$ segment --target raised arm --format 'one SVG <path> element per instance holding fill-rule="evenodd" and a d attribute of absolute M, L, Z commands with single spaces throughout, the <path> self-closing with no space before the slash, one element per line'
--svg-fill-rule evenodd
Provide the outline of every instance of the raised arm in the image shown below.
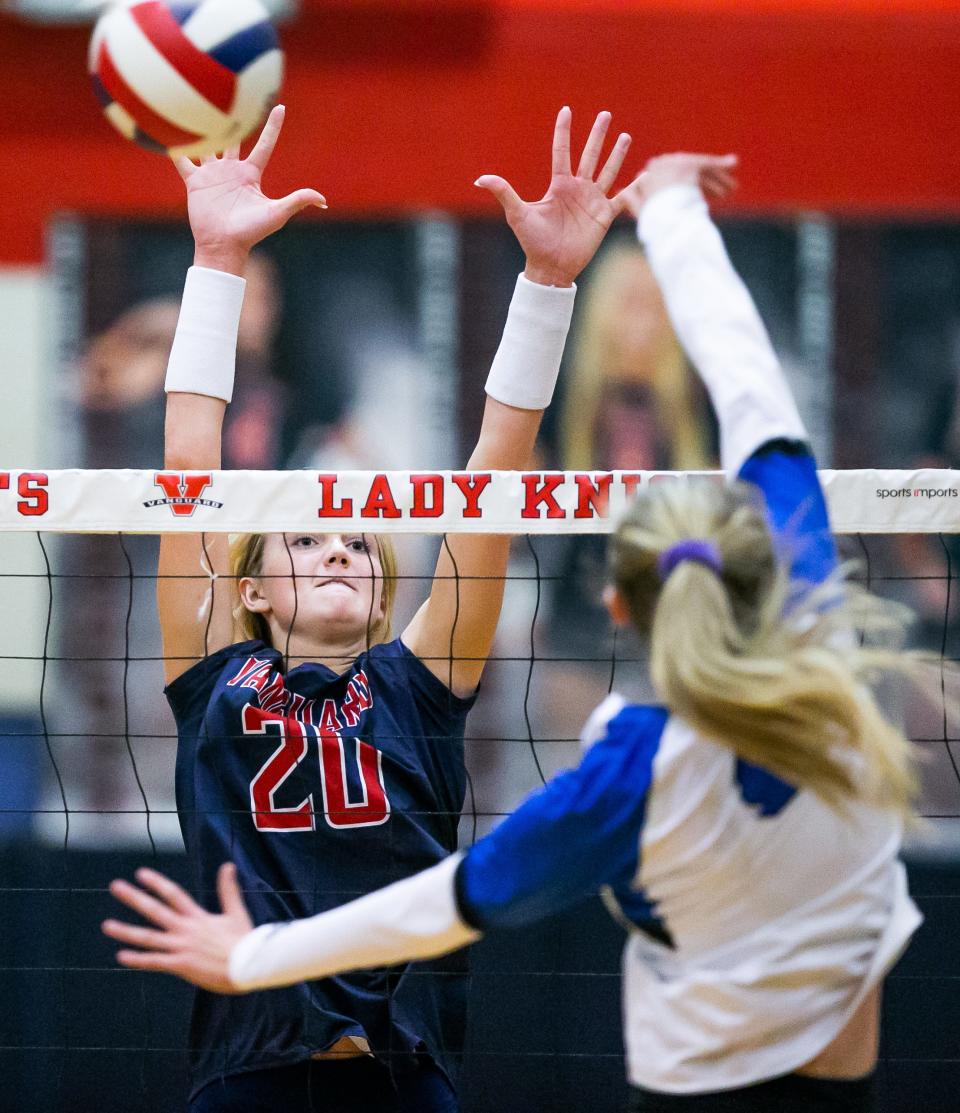
<path fill-rule="evenodd" d="M 626 202 L 638 220 L 638 235 L 646 250 L 678 336 L 708 390 L 720 424 L 722 465 L 729 475 L 754 483 L 764 493 L 770 524 L 794 580 L 821 582 L 835 568 L 836 556 L 825 503 L 804 426 L 791 391 L 753 300 L 728 258 L 721 236 L 710 218 L 705 195 L 723 196 L 733 188 L 734 157 L 674 154 L 653 159 L 639 178 L 624 191 Z"/>
<path fill-rule="evenodd" d="M 487 395 L 479 440 L 466 466 L 473 471 L 522 469 L 528 464 L 545 407 L 550 402 L 572 313 L 576 278 L 590 260 L 623 204 L 621 195 L 608 197 L 630 144 L 630 136 L 621 134 L 601 170 L 597 171 L 611 117 L 606 111 L 597 117 L 574 174 L 570 156 L 571 112 L 566 106 L 560 111 L 555 126 L 550 187 L 541 201 L 524 203 L 504 178 L 483 175 L 476 184 L 491 191 L 504 208 L 506 218 L 524 251 L 527 261 L 515 291 L 503 337 L 486 386 Z M 494 638 L 502 604 L 510 538 L 490 535 L 450 535 L 442 545 L 430 596 L 402 635 L 404 643 L 458 696 L 474 692 Z"/>
<path fill-rule="evenodd" d="M 284 109 L 274 108 L 257 143 L 247 159 L 241 161 L 237 148 L 205 159 L 199 166 L 184 158 L 176 163 L 186 185 L 190 223 L 195 242 L 194 265 L 188 273 L 178 326 L 168 366 L 164 469 L 175 473 L 215 470 L 221 466 L 221 433 L 224 413 L 232 395 L 237 333 L 245 283 L 242 277 L 251 248 L 308 205 L 326 206 L 321 194 L 303 189 L 279 200 L 269 200 L 261 191 L 260 182 L 282 129 Z M 196 661 L 232 642 L 234 592 L 228 578 L 226 537 L 219 534 L 165 534 L 161 541 L 157 594 L 167 683 L 173 680 Z"/>
<path fill-rule="evenodd" d="M 745 462 L 762 444 L 778 439 L 806 441 L 806 433 L 778 359 L 749 293 L 730 262 L 719 233 L 711 220 L 703 192 L 721 196 L 733 188 L 733 157 L 674 154 L 652 159 L 637 180 L 624 191 L 625 200 L 638 221 L 638 233 L 659 283 L 677 335 L 708 388 L 720 425 L 722 466 L 730 475 L 737 475 Z"/>

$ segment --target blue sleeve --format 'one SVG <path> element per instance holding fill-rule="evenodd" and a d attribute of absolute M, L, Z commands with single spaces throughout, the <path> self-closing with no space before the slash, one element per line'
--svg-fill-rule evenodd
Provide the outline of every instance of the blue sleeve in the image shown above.
<path fill-rule="evenodd" d="M 604 884 L 629 884 L 636 874 L 648 792 L 652 779 L 653 762 L 669 715 L 664 709 L 645 707 L 626 707 L 608 723 L 606 737 L 592 746 L 578 768 L 562 774 L 527 799 L 516 812 L 470 850 L 457 873 L 457 898 L 462 918 L 479 930 L 518 926 L 541 919 L 592 895 Z"/>
<path fill-rule="evenodd" d="M 815 584 L 824 581 L 837 566 L 836 546 L 831 532 L 826 504 L 817 473 L 815 459 L 806 447 L 795 442 L 773 441 L 757 450 L 740 469 L 739 478 L 758 487 L 763 494 L 770 526 L 780 557 L 789 567 L 791 580 Z"/>

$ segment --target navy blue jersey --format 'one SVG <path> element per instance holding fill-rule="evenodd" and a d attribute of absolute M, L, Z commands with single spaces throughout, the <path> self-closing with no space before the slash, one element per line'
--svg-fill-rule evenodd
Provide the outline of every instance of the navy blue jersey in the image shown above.
<path fill-rule="evenodd" d="M 179 677 L 165 690 L 178 726 L 177 805 L 198 899 L 216 909 L 215 878 L 221 862 L 233 860 L 255 924 L 311 916 L 430 866 L 454 850 L 465 787 L 463 744 L 465 719 L 473 700 L 456 698 L 398 639 L 365 652 L 340 676 L 321 664 L 306 663 L 284 673 L 281 654 L 258 640 L 237 644 L 214 653 Z M 465 1012 L 463 976 L 416 977 L 421 965 L 404 971 L 369 971 L 236 998 L 197 991 L 190 1038 L 194 1093 L 216 1077 L 299 1061 L 347 1036 L 362 1037 L 394 1067 L 415 1051 L 429 1050 L 449 1071 L 443 1045 L 459 1050 L 457 1027 Z M 452 969 L 466 971 L 462 958 Z"/>

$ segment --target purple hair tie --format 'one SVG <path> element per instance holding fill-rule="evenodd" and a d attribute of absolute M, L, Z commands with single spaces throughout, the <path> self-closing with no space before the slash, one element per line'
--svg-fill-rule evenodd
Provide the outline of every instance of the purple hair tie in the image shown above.
<path fill-rule="evenodd" d="M 657 563 L 658 572 L 661 582 L 665 582 L 677 565 L 685 561 L 693 561 L 707 566 L 719 576 L 722 569 L 722 560 L 719 548 L 712 541 L 693 539 L 688 539 L 675 543 L 659 555 Z"/>

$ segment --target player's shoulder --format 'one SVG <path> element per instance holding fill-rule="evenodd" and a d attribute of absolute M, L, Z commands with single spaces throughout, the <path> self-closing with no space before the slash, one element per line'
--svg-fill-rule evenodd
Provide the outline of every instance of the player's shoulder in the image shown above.
<path fill-rule="evenodd" d="M 400 700 L 412 694 L 418 687 L 419 675 L 422 665 L 398 637 L 389 641 L 373 644 L 358 655 L 344 675 L 353 678 L 358 678 L 368 687 L 376 690 L 378 702 Z"/>
<path fill-rule="evenodd" d="M 608 746 L 661 737 L 669 719 L 669 711 L 662 706 L 630 703 L 620 693 L 611 692 L 591 713 L 582 730 L 580 740 L 582 751 L 586 753 L 602 742 Z"/>
<path fill-rule="evenodd" d="M 476 693 L 466 697 L 456 696 L 447 684 L 403 641 L 401 636 L 372 646 L 358 658 L 357 666 L 365 670 L 383 698 L 395 699 L 401 704 L 412 699 L 421 712 L 436 716 L 443 720 L 465 714 L 473 705 L 476 699 Z"/>
<path fill-rule="evenodd" d="M 364 651 L 357 659 L 360 664 L 365 660 L 394 661 L 403 661 L 416 658 L 414 653 L 404 644 L 401 637 L 397 637 L 388 641 L 376 643 Z"/>
<path fill-rule="evenodd" d="M 205 657 L 187 669 L 166 686 L 165 693 L 178 724 L 182 725 L 203 717 L 212 701 L 220 698 L 216 693 L 233 692 L 242 682 L 252 686 L 255 682 L 264 683 L 265 677 L 275 670 L 280 655 L 261 641 L 244 641 L 224 647 Z"/>
<path fill-rule="evenodd" d="M 619 695 L 611 694 L 596 708 L 587 721 L 582 734 L 583 757 L 575 773 L 576 799 L 575 811 L 582 813 L 596 807 L 599 816 L 620 817 L 616 822 L 631 822 L 643 812 L 645 795 L 655 779 L 655 765 L 670 718 L 669 710 L 654 705 L 632 704 Z"/>
<path fill-rule="evenodd" d="M 251 662 L 272 667 L 281 656 L 260 640 L 249 640 L 225 646 L 206 656 L 188 668 L 167 686 L 166 691 L 170 694 L 194 688 L 215 685 L 220 678 L 250 667 Z"/>

